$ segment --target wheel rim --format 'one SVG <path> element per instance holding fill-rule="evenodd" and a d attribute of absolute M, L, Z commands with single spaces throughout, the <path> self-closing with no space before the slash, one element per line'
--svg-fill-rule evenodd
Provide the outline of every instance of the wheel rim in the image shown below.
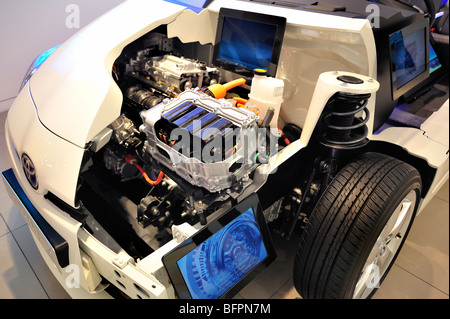
<path fill-rule="evenodd" d="M 370 253 L 355 287 L 353 299 L 364 299 L 371 295 L 374 289 L 379 287 L 380 280 L 381 280 L 393 261 L 405 237 L 411 221 L 416 204 L 416 192 L 413 190 L 407 194 L 399 204 L 385 225 Z"/>

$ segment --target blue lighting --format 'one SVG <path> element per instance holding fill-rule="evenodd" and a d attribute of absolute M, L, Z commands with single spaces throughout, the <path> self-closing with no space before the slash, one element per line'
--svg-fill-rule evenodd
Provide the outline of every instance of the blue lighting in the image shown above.
<path fill-rule="evenodd" d="M 58 45 L 54 47 L 50 49 L 49 49 L 40 55 L 36 58 L 33 64 L 33 68 L 34 70 L 40 67 L 40 66 L 60 45 Z"/>
<path fill-rule="evenodd" d="M 164 0 L 167 2 L 185 6 L 189 9 L 198 14 L 199 13 L 203 10 L 203 7 L 206 1 L 207 0 Z"/>
<path fill-rule="evenodd" d="M 50 49 L 49 49 L 37 57 L 31 65 L 28 70 L 23 80 L 19 91 L 23 88 L 30 79 L 31 77 L 36 71 L 48 58 L 60 45 L 58 45 L 54 47 Z"/>
<path fill-rule="evenodd" d="M 441 11 L 437 13 L 436 12 L 435 19 L 437 19 L 443 16 L 444 15 L 444 11 Z"/>

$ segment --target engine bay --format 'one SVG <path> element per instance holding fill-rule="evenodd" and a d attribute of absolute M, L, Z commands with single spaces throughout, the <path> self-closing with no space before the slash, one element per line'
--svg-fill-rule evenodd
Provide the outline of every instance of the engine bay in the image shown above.
<path fill-rule="evenodd" d="M 120 245 L 136 258 L 144 257 L 172 239 L 172 226 L 184 223 L 206 225 L 208 216 L 227 202 L 234 202 L 252 182 L 252 174 L 258 165 L 267 163 L 272 156 L 295 139 L 299 139 L 301 130 L 295 125 L 288 125 L 286 136 L 277 126 L 281 96 L 283 92 L 283 81 L 270 77 L 266 70 L 258 69 L 251 76 L 247 71 L 242 77 L 237 73 L 231 81 L 224 82 L 223 73 L 228 71 L 212 66 L 211 59 L 199 60 L 194 56 L 212 57 L 213 46 L 194 43 L 183 43 L 177 38 L 168 38 L 164 25 L 137 40 L 126 47 L 114 65 L 112 75 L 123 95 L 122 114 L 103 131 L 101 142 L 96 143 L 91 159 L 84 165 L 81 176 L 83 182 L 78 194 L 80 200 L 95 218 Z M 275 103 L 267 101 L 268 106 L 261 107 L 257 97 L 268 90 L 275 92 Z"/>

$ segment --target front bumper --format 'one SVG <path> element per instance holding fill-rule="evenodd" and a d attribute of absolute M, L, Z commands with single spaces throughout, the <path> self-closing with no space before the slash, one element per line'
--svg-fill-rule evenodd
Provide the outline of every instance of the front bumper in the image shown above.
<path fill-rule="evenodd" d="M 59 267 L 64 268 L 69 265 L 69 258 L 68 243 L 42 216 L 26 196 L 11 168 L 1 173 L 5 187 L 9 196 L 27 223 L 35 241 L 39 242 L 40 246 L 43 247 L 46 253 L 55 265 L 59 265 Z"/>
<path fill-rule="evenodd" d="M 174 298 L 173 289 L 168 289 L 152 276 L 146 273 L 144 269 L 140 269 L 128 255 L 123 252 L 115 253 L 101 243 L 81 226 L 78 232 L 78 243 L 76 247 L 71 246 L 58 231 L 49 224 L 28 197 L 17 179 L 12 168 L 0 173 L 8 194 L 28 224 L 34 240 L 43 258 L 55 277 L 72 298 L 111 298 L 105 290 L 111 283 L 132 298 Z M 69 247 L 73 256 L 75 249 L 80 256 L 81 264 L 69 257 Z M 63 213 L 55 211 L 55 214 Z"/>

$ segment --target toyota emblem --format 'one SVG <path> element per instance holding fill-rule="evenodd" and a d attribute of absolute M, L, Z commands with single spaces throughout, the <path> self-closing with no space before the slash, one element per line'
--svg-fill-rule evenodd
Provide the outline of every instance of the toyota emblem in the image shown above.
<path fill-rule="evenodd" d="M 22 164 L 23 170 L 27 179 L 30 184 L 34 189 L 38 189 L 39 184 L 38 183 L 35 166 L 31 160 L 28 155 L 24 154 L 22 156 Z"/>

